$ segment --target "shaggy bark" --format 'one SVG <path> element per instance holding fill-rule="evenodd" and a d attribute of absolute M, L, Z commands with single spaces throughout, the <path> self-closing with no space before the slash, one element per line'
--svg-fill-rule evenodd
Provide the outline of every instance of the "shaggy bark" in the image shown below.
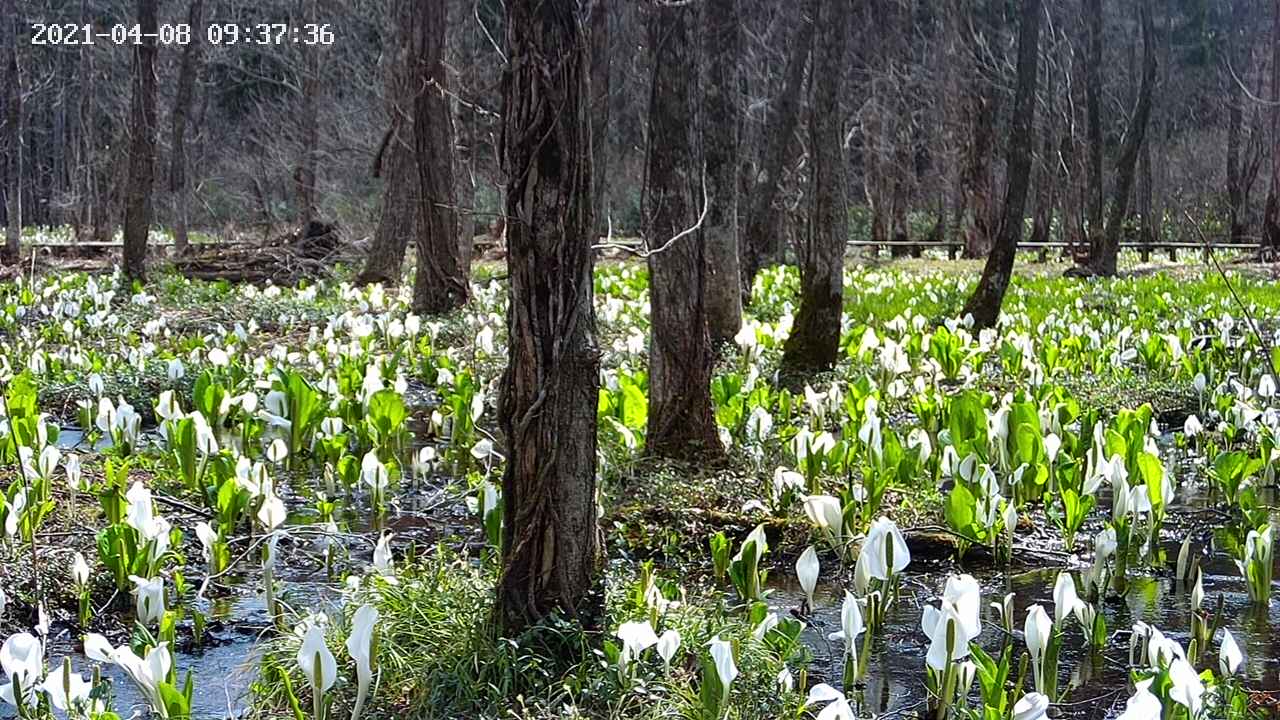
<path fill-rule="evenodd" d="M 710 205 L 706 221 L 706 310 L 709 335 L 714 346 L 731 343 L 742 324 L 742 300 L 739 255 L 738 193 L 740 132 L 742 122 L 738 99 L 740 40 L 738 0 L 709 0 L 703 9 L 703 35 L 706 39 L 707 82 L 702 120 L 702 144 L 704 149 Z"/>
<path fill-rule="evenodd" d="M 747 220 L 740 247 L 740 259 L 744 298 L 749 299 L 754 279 L 760 270 L 778 257 L 781 243 L 777 233 L 779 212 L 775 204 L 780 193 L 783 172 L 791 155 L 800 115 L 801 99 L 806 67 L 811 53 L 814 22 L 811 15 L 802 11 L 792 38 L 786 65 L 783 87 L 771 108 L 764 137 L 767 144 L 762 155 L 764 159 L 760 179 L 751 191 Z"/>
<path fill-rule="evenodd" d="M 1117 165 L 1116 184 L 1102 244 L 1094 246 L 1098 253 L 1091 258 L 1091 269 L 1098 275 L 1111 276 L 1115 274 L 1124 221 L 1127 214 L 1140 151 L 1143 145 L 1150 117 L 1157 67 L 1155 52 L 1155 42 L 1150 0 L 1141 0 L 1140 11 L 1143 39 L 1143 74 L 1138 98 L 1128 128 Z"/>
<path fill-rule="evenodd" d="M 155 154 L 155 136 L 157 123 L 155 62 L 157 51 L 157 0 L 139 0 L 137 7 L 139 25 L 142 37 L 134 52 L 133 83 L 130 117 L 130 141 L 127 189 L 125 199 L 122 270 L 127 279 L 146 282 L 147 243 L 152 214 Z"/>
<path fill-rule="evenodd" d="M 648 257 L 651 299 L 651 321 L 649 367 L 649 406 L 646 445 L 649 454 L 681 459 L 722 455 L 710 394 L 713 354 L 707 329 L 705 304 L 706 272 L 704 238 L 698 224 L 703 202 L 702 164 L 697 157 L 693 118 L 696 99 L 696 79 L 689 69 L 697 66 L 694 40 L 697 7 L 653 3 L 648 10 L 649 45 L 653 54 L 645 196 L 646 237 L 654 251 Z"/>
<path fill-rule="evenodd" d="M 460 261 L 452 160 L 453 148 L 447 77 L 444 59 L 447 2 L 420 4 L 414 14 L 411 54 L 417 62 L 413 81 L 417 89 L 414 106 L 414 145 L 420 188 L 418 203 L 417 264 L 413 293 L 413 307 L 416 312 L 433 315 L 445 313 L 464 304 L 468 294 L 468 280 Z"/>
<path fill-rule="evenodd" d="M 810 0 L 817 25 L 814 53 L 814 93 L 810 111 L 810 214 L 805 241 L 800 243 L 801 297 L 791 333 L 784 344 L 781 372 L 787 376 L 829 369 L 834 365 L 838 351 L 842 308 L 842 277 L 844 248 L 848 238 L 847 217 L 844 201 L 844 164 L 841 151 L 842 135 L 840 101 L 847 33 L 847 13 L 837 0 Z"/>
<path fill-rule="evenodd" d="M 981 328 L 994 326 L 999 316 L 1001 305 L 1010 280 L 1018 244 L 1022 237 L 1028 181 L 1032 165 L 1041 10 L 1041 0 L 1021 0 L 1021 15 L 1018 43 L 1017 82 L 1009 148 L 1007 184 L 999 232 L 976 289 L 964 308 L 964 313 L 973 315 L 975 326 Z"/>
<path fill-rule="evenodd" d="M 502 147 L 509 183 L 506 203 L 510 282 L 508 314 L 509 362 L 502 379 L 501 422 L 509 447 L 503 482 L 505 521 L 496 615 L 503 633 L 512 637 L 556 610 L 592 626 L 602 620 L 603 595 L 593 591 L 601 564 L 595 493 L 597 401 L 600 361 L 595 339 L 592 274 L 592 188 L 588 37 L 579 17 L 577 0 L 510 0 L 506 42 L 509 63 L 506 75 Z"/>

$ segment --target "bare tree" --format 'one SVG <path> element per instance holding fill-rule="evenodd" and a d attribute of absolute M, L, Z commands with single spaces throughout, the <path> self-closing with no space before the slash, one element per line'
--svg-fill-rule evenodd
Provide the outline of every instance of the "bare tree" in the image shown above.
<path fill-rule="evenodd" d="M 193 31 L 191 41 L 183 48 L 179 70 L 177 90 L 171 117 L 171 163 L 169 177 L 169 191 L 173 196 L 175 207 L 174 240 L 174 251 L 179 257 L 187 252 L 189 244 L 188 226 L 190 211 L 190 196 L 187 177 L 187 150 L 186 135 L 204 32 L 201 32 L 204 0 L 191 0 L 188 7 L 187 24 Z"/>
<path fill-rule="evenodd" d="M 384 73 L 386 92 L 384 104 L 389 125 L 374 161 L 374 176 L 384 178 L 379 219 L 367 256 L 365 267 L 357 278 L 358 283 L 398 284 L 404 257 L 409 240 L 417 236 L 418 224 L 419 180 L 413 141 L 414 84 L 417 59 L 410 53 L 411 33 L 416 4 L 410 0 L 395 0 L 391 15 L 394 26 L 390 34 L 395 40 L 390 52 L 386 52 Z"/>
<path fill-rule="evenodd" d="M 1274 249 L 1280 248 L 1280 0 L 1275 0 L 1274 5 L 1272 36 L 1271 85 L 1270 111 L 1271 121 L 1271 178 L 1264 211 L 1263 224 L 1263 246 Z"/>
<path fill-rule="evenodd" d="M 0 20 L 3 24 L 3 34 L 0 38 L 3 47 L 6 75 L 4 99 L 5 111 L 3 119 L 6 163 L 4 169 L 7 225 L 5 231 L 4 259 L 9 262 L 15 262 L 19 257 L 22 222 L 22 185 L 21 181 L 23 169 L 23 80 L 19 54 L 17 28 L 20 22 L 20 17 L 15 0 L 4 0 L 4 8 Z"/>
<path fill-rule="evenodd" d="M 609 0 L 590 0 L 589 28 L 591 61 L 590 79 L 591 105 L 590 109 L 591 125 L 591 145 L 593 160 L 593 215 L 596 225 L 596 236 L 606 236 L 609 230 L 610 211 L 608 175 L 609 165 L 609 137 L 611 78 L 611 57 L 612 45 Z"/>
<path fill-rule="evenodd" d="M 446 2 L 430 2 L 424 7 L 418 3 L 413 23 L 412 54 L 416 58 L 414 122 L 414 142 L 420 186 L 417 264 L 413 293 L 413 306 L 416 311 L 428 314 L 440 314 L 461 306 L 468 297 L 468 278 L 461 265 L 454 194 L 452 125 L 448 94 L 448 79 L 444 61 Z"/>
<path fill-rule="evenodd" d="M 145 283 L 146 276 L 147 245 L 152 216 L 155 152 L 157 121 L 155 68 L 157 49 L 157 0 L 138 0 L 137 14 L 141 37 L 134 52 L 132 97 L 130 116 L 130 143 L 127 187 L 125 192 L 123 265 L 122 270 L 127 279 Z"/>
<path fill-rule="evenodd" d="M 969 88 L 963 102 L 968 131 L 960 189 L 964 210 L 964 255 L 970 259 L 986 256 L 997 233 L 999 207 L 995 196 L 992 157 L 996 150 L 996 130 L 1000 101 L 1000 86 L 994 53 L 999 44 L 1000 0 L 977 0 L 971 28 L 964 28 L 964 19 L 960 18 L 962 30 L 970 33 L 970 70 Z"/>
<path fill-rule="evenodd" d="M 1106 276 L 1115 275 L 1117 268 L 1117 262 L 1124 222 L 1127 215 L 1139 153 L 1143 146 L 1150 117 L 1157 67 L 1154 32 L 1150 0 L 1140 0 L 1139 8 L 1143 40 L 1143 72 L 1137 100 L 1130 120 L 1117 164 L 1116 183 L 1102 243 L 1093 245 L 1097 253 L 1090 258 L 1090 269 L 1097 274 Z"/>
<path fill-rule="evenodd" d="M 1101 97 L 1103 92 L 1101 74 L 1102 70 L 1104 21 L 1102 0 L 1085 0 L 1084 7 L 1088 47 L 1084 67 L 1087 110 L 1087 168 L 1085 184 L 1088 233 L 1095 255 L 1100 248 L 1103 237 L 1104 207 L 1103 143 Z"/>
<path fill-rule="evenodd" d="M 847 218 L 844 199 L 844 169 L 840 99 L 848 32 L 847 21 L 849 14 L 838 0 L 810 0 L 811 13 L 816 22 L 813 94 L 809 119 L 810 176 L 809 181 L 809 220 L 805 238 L 798 248 L 801 277 L 800 299 L 792 330 L 784 345 L 781 372 L 792 375 L 828 369 L 834 365 L 838 353 L 843 297 L 843 254 L 848 239 Z"/>
<path fill-rule="evenodd" d="M 708 0 L 703 7 L 703 33 L 706 45 L 707 78 L 702 131 L 710 205 L 708 210 L 705 231 L 707 275 L 706 290 L 706 308 L 708 329 L 713 345 L 730 344 L 741 326 L 742 302 L 740 289 L 738 199 L 740 133 L 742 122 L 739 99 L 740 23 L 737 0 Z"/>
<path fill-rule="evenodd" d="M 500 418 L 509 448 L 503 483 L 505 521 L 497 613 L 503 631 L 512 636 L 556 610 L 590 625 L 602 619 L 603 594 L 593 592 L 601 565 L 595 494 L 597 401 L 600 357 L 596 346 L 593 302 L 591 140 L 588 39 L 578 0 L 508 0 L 503 151 L 508 178 L 509 362 L 502 380 Z"/>
<path fill-rule="evenodd" d="M 776 260 L 781 246 L 778 219 L 780 214 L 775 206 L 781 193 L 784 170 L 794 151 L 796 130 L 799 124 L 805 74 L 812 48 L 814 22 L 806 3 L 798 18 L 790 43 L 784 71 L 783 86 L 771 105 L 763 138 L 765 144 L 761 171 L 750 192 L 750 203 L 746 213 L 747 221 L 740 248 L 740 261 L 744 296 L 749 297 L 755 277 L 765 265 Z"/>
<path fill-rule="evenodd" d="M 975 327 L 991 327 L 996 324 L 1012 272 L 1018 244 L 1022 239 L 1027 191 L 1032 167 L 1038 67 L 1039 38 L 1042 12 L 1041 0 L 1022 0 L 1018 42 L 1017 78 L 1009 147 L 1007 185 L 999 229 L 978 284 L 962 312 L 973 315 Z"/>
<path fill-rule="evenodd" d="M 697 100 L 696 75 L 688 70 L 697 66 L 695 38 L 697 7 L 656 2 L 649 5 L 648 36 L 652 60 L 645 198 L 646 236 L 655 249 L 648 256 L 651 302 L 647 452 L 676 459 L 722 455 L 710 393 L 713 356 L 706 320 L 706 268 L 702 210 L 707 202 L 706 172 L 696 152 L 694 113 Z"/>

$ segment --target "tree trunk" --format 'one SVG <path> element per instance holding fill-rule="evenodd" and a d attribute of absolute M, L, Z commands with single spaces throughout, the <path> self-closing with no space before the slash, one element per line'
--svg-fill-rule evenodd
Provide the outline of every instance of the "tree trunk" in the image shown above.
<path fill-rule="evenodd" d="M 783 87 L 772 106 L 764 133 L 765 146 L 761 178 L 753 187 L 747 215 L 746 231 L 743 235 L 740 256 L 744 298 L 749 299 L 755 277 L 762 268 L 777 259 L 776 248 L 780 214 L 774 206 L 781 191 L 782 174 L 792 153 L 794 136 L 799 122 L 802 90 L 814 32 L 814 19 L 805 12 L 801 12 L 793 35 L 786 64 Z"/>
<path fill-rule="evenodd" d="M 1151 110 L 1157 66 L 1150 0 L 1140 0 L 1140 10 L 1143 40 L 1143 74 L 1138 98 L 1128 128 L 1117 165 L 1116 184 L 1109 216 L 1106 224 L 1104 240 L 1097 255 L 1091 258 L 1091 269 L 1099 275 L 1112 276 L 1116 273 L 1118 256 L 1124 221 L 1127 214 L 1139 153 L 1144 143 Z"/>
<path fill-rule="evenodd" d="M 848 236 L 844 191 L 844 171 L 840 101 L 847 36 L 847 13 L 838 0 L 809 0 L 817 27 L 815 39 L 813 97 L 809 116 L 810 146 L 809 220 L 805 240 L 800 243 L 801 297 L 791 333 L 784 344 L 781 373 L 792 376 L 829 369 L 834 366 L 838 353 L 841 324 L 843 255 Z"/>
<path fill-rule="evenodd" d="M 723 454 L 712 407 L 710 383 L 714 358 L 706 322 L 706 269 L 703 231 L 697 225 L 703 200 L 702 165 L 697 155 L 694 133 L 694 109 L 696 105 L 696 77 L 689 69 L 696 67 L 696 7 L 659 3 L 650 4 L 648 23 L 653 72 L 650 102 L 645 199 L 646 237 L 652 250 L 648 258 L 651 299 L 651 320 L 649 370 L 649 406 L 646 444 L 649 454 L 680 459 L 701 458 Z"/>
<path fill-rule="evenodd" d="M 16 0 L 5 0 L 4 12 L 0 14 L 0 22 L 4 22 L 4 32 L 2 36 L 4 60 L 6 71 L 4 124 L 5 128 L 6 164 L 4 168 L 5 182 L 6 216 L 4 259 L 6 263 L 18 261 L 23 215 L 21 195 L 23 168 L 23 87 L 22 70 L 19 58 L 19 39 L 16 33 L 20 21 Z"/>
<path fill-rule="evenodd" d="M 1101 99 L 1102 89 L 1101 70 L 1103 50 L 1103 17 L 1102 0 L 1086 0 L 1085 11 L 1088 39 L 1088 51 L 1084 62 L 1087 115 L 1087 168 L 1085 181 L 1087 218 L 1088 222 L 1087 234 L 1090 241 L 1093 255 L 1100 251 L 1103 234 L 1103 198 L 1104 194 L 1102 122 L 1101 117 Z"/>
<path fill-rule="evenodd" d="M 592 0 L 589 18 L 590 50 L 591 55 L 590 78 L 591 103 L 590 108 L 591 136 L 591 150 L 593 162 L 593 213 L 596 237 L 605 237 L 609 233 L 611 209 L 608 180 L 609 156 L 608 137 L 610 110 L 611 35 L 610 33 L 609 0 Z"/>
<path fill-rule="evenodd" d="M 363 270 L 356 278 L 356 284 L 382 283 L 387 286 L 399 284 L 404 257 L 409 241 L 419 235 L 419 180 L 412 134 L 415 91 L 412 82 L 417 60 L 411 53 L 411 31 L 413 24 L 414 3 L 409 0 L 397 0 L 393 7 L 395 49 L 388 57 L 384 78 L 387 118 L 389 125 L 385 141 L 374 163 L 374 174 L 384 178 L 379 219 Z"/>
<path fill-rule="evenodd" d="M 1263 216 L 1263 246 L 1273 250 L 1280 248 L 1280 0 L 1275 0 L 1274 7 L 1272 38 L 1271 85 L 1270 111 L 1271 119 L 1271 178 Z"/>
<path fill-rule="evenodd" d="M 299 115 L 299 132 L 300 154 L 294 175 L 299 231 L 305 233 L 317 214 L 316 197 L 316 187 L 318 176 L 319 133 L 318 98 L 320 91 L 320 49 L 315 46 L 300 46 L 303 53 L 302 104 Z M 311 0 L 309 22 L 316 23 L 318 14 L 316 6 L 319 0 Z"/>
<path fill-rule="evenodd" d="M 1242 97 L 1235 89 L 1233 85 L 1229 94 L 1226 157 L 1226 176 L 1229 211 L 1230 237 L 1232 242 L 1240 242 L 1247 233 L 1247 209 L 1244 203 L 1245 194 L 1241 161 L 1241 140 L 1243 121 Z"/>
<path fill-rule="evenodd" d="M 740 30 L 737 0 L 708 0 L 703 9 L 703 35 L 706 44 L 707 80 L 702 126 L 702 145 L 704 149 L 710 207 L 707 213 L 705 234 L 706 290 L 706 310 L 709 335 L 714 346 L 732 343 L 742 323 L 742 301 L 739 256 L 738 193 L 740 136 L 742 121 L 739 98 Z"/>
<path fill-rule="evenodd" d="M 155 65 L 157 50 L 157 0 L 138 0 L 138 20 L 142 37 L 134 52 L 132 97 L 130 115 L 130 137 L 128 183 L 125 194 L 123 241 L 123 274 L 129 280 L 145 282 L 148 235 L 152 217 L 152 195 L 154 179 L 155 137 L 157 122 Z"/>
<path fill-rule="evenodd" d="M 414 143 L 421 194 L 418 202 L 417 265 L 413 293 L 413 307 L 416 312 L 432 315 L 448 312 L 464 304 L 468 295 L 468 279 L 461 266 L 454 195 L 452 131 L 444 53 L 447 2 L 433 3 L 418 7 L 414 14 L 412 52 L 417 64 L 414 80 L 417 89 L 414 119 Z"/>
<path fill-rule="evenodd" d="M 999 232 L 976 289 L 964 308 L 964 314 L 973 314 L 975 328 L 993 327 L 997 322 L 1005 293 L 1010 281 L 1018 244 L 1022 237 L 1028 181 L 1032 166 L 1038 66 L 1038 49 L 1042 9 L 1040 0 L 1021 0 L 1021 14 L 1018 43 L 1017 80 L 1014 111 L 1011 122 L 1006 193 Z"/>
<path fill-rule="evenodd" d="M 983 66 L 985 53 L 994 46 L 999 20 L 999 4 L 997 0 L 984 0 L 974 24 L 971 53 L 974 65 L 972 86 L 966 98 L 966 112 L 970 133 L 961 181 L 961 191 L 965 208 L 965 238 L 964 257 L 977 258 L 988 254 L 997 231 L 997 208 L 990 164 L 995 151 L 995 126 L 1000 97 L 1000 84 Z"/>
<path fill-rule="evenodd" d="M 497 589 L 497 618 L 504 634 L 512 636 L 558 610 L 594 628 L 603 618 L 603 593 L 593 592 L 602 563 L 595 497 L 597 402 L 600 362 L 595 337 L 591 247 L 593 243 L 589 54 L 576 0 L 509 0 L 508 9 L 503 150 L 509 185 L 506 199 L 509 279 L 509 362 L 502 380 L 500 421 L 509 446 L 503 482 L 504 516 L 502 570 Z"/>
<path fill-rule="evenodd" d="M 171 162 L 168 188 L 173 197 L 176 214 L 174 230 L 174 254 L 180 257 L 187 253 L 189 245 L 188 229 L 190 196 L 186 174 L 187 149 L 185 140 L 189 114 L 194 93 L 195 77 L 199 61 L 203 33 L 193 30 L 202 27 L 203 0 L 192 0 L 188 6 L 187 25 L 193 29 L 192 40 L 183 48 L 180 63 L 177 90 L 171 120 Z"/>

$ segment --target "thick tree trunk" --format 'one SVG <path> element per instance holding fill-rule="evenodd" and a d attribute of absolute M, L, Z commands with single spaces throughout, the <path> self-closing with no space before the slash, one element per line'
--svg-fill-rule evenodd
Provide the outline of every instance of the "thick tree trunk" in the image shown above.
<path fill-rule="evenodd" d="M 811 51 L 815 20 L 802 11 L 791 40 L 782 89 L 772 105 L 764 134 L 763 164 L 759 179 L 752 188 L 747 217 L 746 230 L 742 238 L 740 257 L 744 298 L 749 299 L 755 277 L 761 269 L 778 259 L 780 215 L 775 205 L 781 190 L 783 172 L 792 154 L 795 134 L 799 121 L 805 71 Z"/>
<path fill-rule="evenodd" d="M 611 205 L 609 199 L 608 171 L 609 151 L 608 141 L 611 89 L 610 81 L 611 65 L 611 44 L 609 0 L 593 0 L 590 11 L 589 25 L 591 62 L 590 71 L 590 94 L 591 150 L 593 162 L 593 214 L 596 237 L 605 237 L 609 233 Z"/>
<path fill-rule="evenodd" d="M 703 200 L 701 175 L 704 169 L 697 155 L 694 133 L 694 109 L 697 103 L 696 77 L 689 69 L 696 67 L 696 7 L 658 3 L 650 5 L 648 23 L 653 72 L 650 103 L 645 199 L 646 237 L 653 252 L 649 256 L 651 315 L 647 451 L 653 455 L 683 459 L 722 455 L 710 394 L 713 357 L 706 321 L 706 269 L 703 231 L 697 225 Z"/>
<path fill-rule="evenodd" d="M 961 191 L 965 209 L 964 242 L 964 257 L 975 258 L 986 256 L 990 250 L 997 231 L 998 215 L 990 161 L 995 151 L 995 126 L 1000 100 L 1000 85 L 995 78 L 986 76 L 991 72 L 984 68 L 985 56 L 994 42 L 999 24 L 999 3 L 995 0 L 984 0 L 974 21 L 971 52 L 973 67 L 973 81 L 965 102 L 967 120 L 970 134 L 967 144 L 961 181 Z"/>
<path fill-rule="evenodd" d="M 577 0 L 508 0 L 507 51 L 509 62 L 505 80 L 503 151 L 509 184 L 506 203 L 510 278 L 508 318 L 509 364 L 503 376 L 500 415 L 509 450 L 503 484 L 505 522 L 496 616 L 504 635 L 513 636 L 557 610 L 593 627 L 603 619 L 603 594 L 594 590 L 601 564 L 595 497 L 597 400 L 600 362 L 595 337 L 592 279 L 593 230 L 588 37 L 579 17 Z"/>
<path fill-rule="evenodd" d="M 418 59 L 411 53 L 414 3 L 409 0 L 397 0 L 393 7 L 395 49 L 388 57 L 385 72 L 386 111 L 389 127 L 384 143 L 374 164 L 374 173 L 384 178 L 379 219 L 363 270 L 355 279 L 358 284 L 382 283 L 386 285 L 398 285 L 408 242 L 419 235 L 419 178 L 414 149 L 413 122 L 415 89 L 412 84 Z"/>
<path fill-rule="evenodd" d="M 1271 174 L 1269 188 L 1264 211 L 1262 245 L 1273 250 L 1280 248 L 1280 0 L 1275 0 L 1274 7 L 1272 38 L 1271 85 L 1271 105 L 1270 109 L 1271 123 Z"/>
<path fill-rule="evenodd" d="M 5 91 L 4 136 L 6 165 L 3 170 L 5 178 L 6 222 L 3 259 L 6 263 L 17 261 L 20 253 L 20 240 L 23 217 L 22 199 L 23 151 L 23 82 L 16 31 L 20 23 L 16 0 L 4 0 L 4 12 L 0 14 L 0 22 L 4 22 L 4 32 L 0 37 L 3 47 L 6 74 Z"/>
<path fill-rule="evenodd" d="M 742 323 L 742 300 L 739 258 L 738 187 L 740 164 L 740 135 L 742 122 L 739 97 L 740 19 L 737 0 L 708 0 L 703 9 L 703 34 L 706 44 L 707 82 L 702 120 L 702 145 L 705 155 L 709 202 L 705 231 L 707 276 L 706 293 L 706 310 L 709 335 L 714 346 L 732 343 Z"/>
<path fill-rule="evenodd" d="M 468 280 L 460 261 L 452 160 L 453 146 L 446 69 L 443 62 L 447 3 L 440 2 L 418 7 L 413 24 L 412 54 L 417 64 L 413 81 L 417 90 L 414 115 L 414 142 L 421 194 L 418 201 L 417 265 L 413 293 L 413 307 L 416 312 L 432 315 L 448 312 L 464 304 L 468 295 Z"/>
<path fill-rule="evenodd" d="M 172 194 L 175 208 L 174 252 L 178 257 L 187 253 L 189 245 L 189 213 L 190 197 L 186 171 L 187 161 L 186 134 L 202 42 L 202 33 L 193 30 L 192 40 L 183 48 L 180 63 L 177 90 L 171 118 L 171 161 L 168 190 Z M 203 0 L 191 0 L 188 7 L 187 24 L 193 29 L 202 27 Z"/>
<path fill-rule="evenodd" d="M 838 354 L 841 325 L 843 285 L 843 254 L 848 237 L 844 190 L 844 170 L 840 100 L 846 46 L 848 13 L 837 0 L 809 0 L 817 25 L 814 53 L 814 89 L 810 112 L 810 214 L 805 240 L 800 244 L 801 295 L 792 330 L 784 345 L 781 373 L 792 376 L 829 369 L 834 366 Z"/>
<path fill-rule="evenodd" d="M 128 183 L 125 193 L 123 241 L 123 274 L 128 279 L 144 283 L 146 278 L 147 243 L 152 214 L 155 155 L 155 138 L 157 122 L 155 65 L 157 50 L 157 0 L 138 0 L 138 18 L 142 39 L 135 49 L 133 65 L 133 85 L 130 116 L 130 138 Z"/>
<path fill-rule="evenodd" d="M 1150 116 L 1157 68 L 1154 33 L 1150 4 L 1150 0 L 1141 0 L 1140 10 L 1143 39 L 1143 74 L 1138 98 L 1128 128 L 1117 165 L 1116 185 L 1103 239 L 1098 254 L 1091 258 L 1091 269 L 1099 275 L 1110 276 L 1115 274 L 1124 221 L 1128 210 L 1139 154 L 1144 142 Z"/>
<path fill-rule="evenodd" d="M 1101 108 L 1102 83 L 1101 72 L 1103 49 L 1103 15 L 1102 0 L 1085 0 L 1085 15 L 1088 39 L 1087 55 L 1084 62 L 1087 115 L 1087 164 L 1085 184 L 1087 219 L 1088 223 L 1087 234 L 1095 255 L 1101 250 L 1103 235 L 1104 180 L 1103 171 L 1103 146 Z"/>
<path fill-rule="evenodd" d="M 1014 111 L 1011 122 L 1006 193 L 999 233 L 976 289 L 964 308 L 964 314 L 973 314 L 975 327 L 986 328 L 996 324 L 1013 269 L 1017 246 L 1022 237 L 1028 181 L 1032 167 L 1038 66 L 1038 49 L 1042 9 L 1040 0 L 1021 0 L 1021 14 L 1018 43 L 1017 80 Z"/>

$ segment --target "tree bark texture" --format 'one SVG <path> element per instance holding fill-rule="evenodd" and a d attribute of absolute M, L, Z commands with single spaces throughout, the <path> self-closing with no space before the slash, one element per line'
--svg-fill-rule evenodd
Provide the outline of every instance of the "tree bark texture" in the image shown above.
<path fill-rule="evenodd" d="M 123 240 L 123 273 L 127 279 L 145 283 L 148 236 L 152 215 L 157 120 L 155 63 L 157 51 L 157 0 L 139 0 L 137 7 L 138 19 L 142 36 L 141 41 L 134 49 L 133 84 L 130 117 L 130 135 L 128 183 L 125 193 Z"/>
<path fill-rule="evenodd" d="M 732 342 L 742 323 L 742 300 L 739 255 L 738 188 L 740 165 L 740 139 L 742 120 L 738 95 L 741 42 L 739 23 L 738 0 L 708 0 L 703 8 L 703 34 L 706 50 L 706 89 L 702 117 L 702 145 L 705 155 L 709 202 L 705 228 L 706 296 L 707 325 L 711 341 L 716 347 Z"/>
<path fill-rule="evenodd" d="M 502 149 L 509 182 L 506 202 L 510 281 L 508 315 L 509 363 L 503 376 L 500 415 L 509 450 L 503 481 L 505 512 L 501 573 L 497 593 L 497 615 L 502 631 L 511 637 L 557 610 L 592 626 L 602 619 L 603 595 L 593 591 L 601 564 L 595 493 L 597 402 L 600 360 L 595 338 L 592 268 L 593 217 L 588 37 L 575 0 L 509 0 Z"/>
<path fill-rule="evenodd" d="M 1011 124 L 1006 192 L 999 232 L 976 289 L 964 308 L 964 313 L 973 315 L 975 327 L 984 328 L 994 326 L 998 319 L 1004 296 L 1010 281 L 1018 244 L 1022 238 L 1028 182 L 1032 167 L 1039 39 L 1042 10 L 1041 0 L 1021 0 L 1015 103 Z"/>
<path fill-rule="evenodd" d="M 414 14 L 412 52 L 417 64 L 414 80 L 416 88 L 413 134 L 420 188 L 418 207 L 417 264 L 413 293 L 413 308 L 419 313 L 434 315 L 450 311 L 464 304 L 469 293 L 467 275 L 461 266 L 454 193 L 452 128 L 444 54 L 447 3 L 430 2 L 419 6 Z"/>
<path fill-rule="evenodd" d="M 847 38 L 847 11 L 838 0 L 810 0 L 817 25 L 814 52 L 814 88 L 809 120 L 810 146 L 809 220 L 805 240 L 800 247 L 801 297 L 791 333 L 785 342 L 781 368 L 782 374 L 794 376 L 833 368 L 838 352 L 841 324 L 843 285 L 843 256 L 848 237 L 844 190 L 844 171 L 840 98 Z"/>
<path fill-rule="evenodd" d="M 688 70 L 696 66 L 697 6 L 654 3 L 648 7 L 649 44 L 653 54 L 645 196 L 646 237 L 652 250 L 649 258 L 651 316 L 649 368 L 649 404 L 646 446 L 648 454 L 679 459 L 705 458 L 723 453 L 713 412 L 710 384 L 714 359 L 706 322 L 706 271 L 704 237 L 698 224 L 704 199 L 702 175 L 705 171 L 698 155 L 695 138 L 696 75 Z"/>

